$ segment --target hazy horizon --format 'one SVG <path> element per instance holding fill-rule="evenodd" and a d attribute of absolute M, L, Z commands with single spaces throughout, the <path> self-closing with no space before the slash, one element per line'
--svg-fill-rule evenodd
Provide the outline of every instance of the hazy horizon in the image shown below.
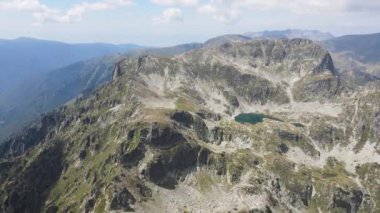
<path fill-rule="evenodd" d="M 246 32 L 270 30 L 299 29 L 309 29 L 332 33 L 336 36 L 351 34 L 363 34 L 380 32 L 380 26 L 376 20 L 380 20 L 380 3 L 368 0 L 363 1 L 343 0 L 332 2 L 325 0 L 311 0 L 307 1 L 291 0 L 286 2 L 277 0 L 172 0 L 92 0 L 88 1 L 78 0 L 59 1 L 45 0 L 0 0 L 0 25 L 3 30 L 1 37 L 5 39 L 13 39 L 19 37 L 29 37 L 47 40 L 54 40 L 69 43 L 90 43 L 95 42 L 121 44 L 131 43 L 149 46 L 166 46 L 190 42 L 202 42 L 214 36 L 225 34 L 240 34 Z"/>

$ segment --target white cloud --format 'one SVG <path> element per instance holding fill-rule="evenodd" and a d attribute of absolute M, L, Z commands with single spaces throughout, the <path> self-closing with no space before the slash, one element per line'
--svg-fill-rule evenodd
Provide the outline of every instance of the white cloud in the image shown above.
<path fill-rule="evenodd" d="M 245 11 L 253 12 L 251 11 L 276 10 L 287 11 L 296 14 L 337 14 L 359 12 L 380 12 L 380 1 L 374 0 L 333 0 L 335 1 L 327 0 L 255 0 L 208 0 L 207 2 L 199 6 L 197 10 L 199 13 L 211 15 L 216 20 L 226 23 L 233 23 L 239 20 L 241 14 Z"/>
<path fill-rule="evenodd" d="M 152 3 L 160 5 L 169 6 L 194 6 L 198 5 L 198 0 L 151 0 Z"/>
<path fill-rule="evenodd" d="M 11 10 L 28 11 L 32 12 L 34 17 L 36 20 L 34 25 L 40 25 L 44 23 L 49 22 L 67 23 L 79 20 L 81 20 L 84 14 L 88 11 L 105 10 L 128 5 L 132 4 L 134 0 L 104 0 L 96 2 L 91 3 L 83 2 L 75 5 L 66 11 L 62 11 L 57 9 L 51 8 L 37 0 L 0 0 L 0 10 Z"/>
<path fill-rule="evenodd" d="M 174 21 L 181 21 L 183 20 L 183 16 L 182 11 L 180 8 L 167 8 L 167 9 L 163 11 L 161 15 L 158 16 L 153 18 L 153 24 L 157 25 L 158 24 L 162 24 Z"/>
<path fill-rule="evenodd" d="M 211 0 L 209 3 L 202 5 L 198 8 L 198 12 L 203 14 L 210 15 L 215 19 L 219 21 L 227 24 L 231 24 L 237 22 L 240 17 L 240 7 L 236 7 L 236 5 L 234 4 L 236 0 L 229 1 L 221 0 Z"/>
<path fill-rule="evenodd" d="M 239 19 L 240 15 L 240 11 L 235 9 L 228 9 L 221 7 L 216 6 L 212 4 L 205 4 L 198 8 L 198 12 L 205 14 L 211 15 L 213 18 L 219 21 L 227 24 L 231 24 L 236 22 Z"/>
<path fill-rule="evenodd" d="M 256 11 L 274 10 L 296 14 L 302 14 L 335 15 L 353 13 L 380 13 L 380 0 L 284 0 L 149 0 L 152 4 L 165 6 L 170 8 L 166 9 L 160 16 L 154 18 L 154 24 L 169 22 L 175 20 L 182 20 L 183 16 L 181 8 L 190 7 L 189 11 L 205 14 L 221 22 L 229 24 L 237 22 L 243 14 L 252 13 Z M 67 10 L 63 10 L 50 7 L 42 2 L 42 0 L 0 0 L 0 10 L 13 10 L 26 11 L 32 13 L 35 19 L 35 24 L 40 25 L 49 22 L 68 23 L 81 20 L 86 13 L 90 11 L 94 11 L 107 10 L 132 4 L 136 0 L 95 0 L 97 1 L 82 0 Z"/>
<path fill-rule="evenodd" d="M 0 10 L 20 10 L 31 11 L 44 9 L 47 6 L 42 5 L 38 0 L 1 0 L 0 3 Z"/>

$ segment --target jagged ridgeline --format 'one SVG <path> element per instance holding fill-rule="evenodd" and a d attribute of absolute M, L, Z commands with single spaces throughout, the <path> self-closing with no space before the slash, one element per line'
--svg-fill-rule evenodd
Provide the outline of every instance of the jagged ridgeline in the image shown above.
<path fill-rule="evenodd" d="M 105 212 L 114 211 L 159 212 L 226 212 L 230 211 L 253 212 L 380 212 L 379 160 L 380 118 L 380 83 L 374 82 L 354 92 L 347 91 L 329 53 L 317 44 L 308 40 L 294 39 L 290 40 L 265 40 L 230 42 L 209 46 L 171 57 L 144 56 L 137 59 L 125 59 L 116 64 L 112 81 L 99 89 L 86 99 L 78 99 L 44 116 L 40 123 L 30 127 L 27 131 L 5 143 L 0 149 L 0 212 Z M 263 119 L 253 124 L 236 122 L 235 117 L 240 114 L 258 112 Z"/>

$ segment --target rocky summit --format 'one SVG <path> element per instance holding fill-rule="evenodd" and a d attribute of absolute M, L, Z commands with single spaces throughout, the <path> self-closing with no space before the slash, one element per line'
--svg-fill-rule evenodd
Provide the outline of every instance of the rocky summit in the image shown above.
<path fill-rule="evenodd" d="M 347 88 L 347 81 L 335 65 L 331 54 L 318 44 L 306 39 L 246 40 L 221 42 L 170 57 L 163 57 L 148 55 L 134 59 L 126 58 L 115 65 L 112 81 L 97 90 L 87 98 L 77 98 L 64 106 L 51 112 L 0 147 L 0 212 L 11 212 L 195 212 L 380 212 L 380 82 L 375 80 L 361 86 Z M 240 122 L 234 118 L 245 113 L 258 113 L 253 117 L 260 118 L 256 123 Z"/>

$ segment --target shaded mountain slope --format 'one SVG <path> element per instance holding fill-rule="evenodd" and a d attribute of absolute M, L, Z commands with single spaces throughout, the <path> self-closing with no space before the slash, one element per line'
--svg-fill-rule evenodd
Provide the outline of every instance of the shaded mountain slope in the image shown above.
<path fill-rule="evenodd" d="M 120 45 L 104 44 L 100 43 L 88 44 L 69 44 L 53 41 L 48 41 L 29 38 L 19 38 L 12 40 L 0 40 L 0 93 L 16 83 L 20 83 L 21 80 L 49 71 L 63 67 L 79 61 L 87 60 L 94 57 L 98 57 L 110 54 L 118 53 L 140 48 L 140 46 L 132 44 Z"/>
<path fill-rule="evenodd" d="M 155 48 L 141 49 L 127 52 L 123 54 L 115 54 L 75 63 L 63 68 L 39 75 L 31 79 L 26 80 L 22 83 L 0 94 L 0 121 L 3 122 L 0 126 L 0 142 L 10 135 L 38 117 L 42 113 L 49 111 L 64 104 L 74 98 L 81 96 L 86 96 L 99 86 L 111 80 L 114 65 L 125 57 L 134 58 L 147 54 L 158 55 L 171 55 L 185 52 L 192 49 L 201 47 L 201 44 L 193 43 L 195 44 L 185 44 L 171 47 L 161 48 Z"/>
<path fill-rule="evenodd" d="M 380 62 L 380 55 L 379 51 L 380 45 L 380 33 L 375 34 L 355 35 L 348 35 L 334 38 L 329 40 L 325 42 L 327 46 L 331 51 L 338 52 L 345 52 L 356 59 L 362 62 L 367 63 L 371 63 Z"/>

